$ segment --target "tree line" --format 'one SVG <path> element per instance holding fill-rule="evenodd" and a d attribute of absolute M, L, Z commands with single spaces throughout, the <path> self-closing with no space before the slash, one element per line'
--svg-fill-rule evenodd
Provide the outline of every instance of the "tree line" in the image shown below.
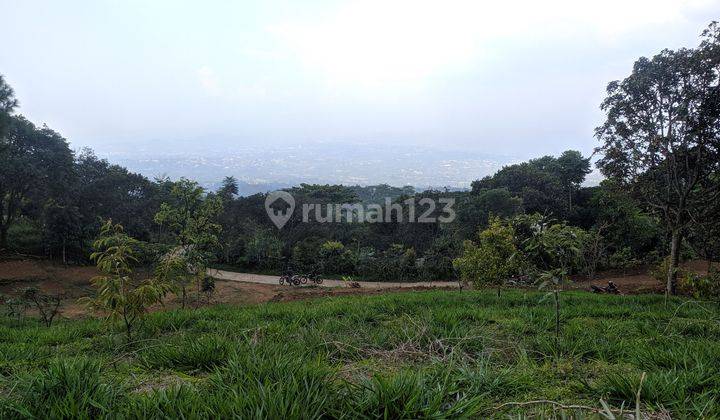
<path fill-rule="evenodd" d="M 529 252 L 530 230 L 545 229 L 562 239 L 569 232 L 578 239 L 576 256 L 562 265 L 567 274 L 593 275 L 602 269 L 625 269 L 664 263 L 666 288 L 670 294 L 677 291 L 679 260 L 698 257 L 713 263 L 720 251 L 720 95 L 720 30 L 714 22 L 703 33 L 698 47 L 664 51 L 651 58 L 639 58 L 626 79 L 610 83 L 602 107 L 606 119 L 596 131 L 598 167 L 606 178 L 597 187 L 583 184 L 591 168 L 591 159 L 573 150 L 504 167 L 496 173 L 473 182 L 470 191 L 416 191 L 410 187 L 319 185 L 305 184 L 289 189 L 299 209 L 303 203 L 376 203 L 390 196 L 396 203 L 411 199 L 455 197 L 456 220 L 451 223 L 303 223 L 297 210 L 282 230 L 276 229 L 265 212 L 265 194 L 237 197 L 237 181 L 228 176 L 217 191 L 205 191 L 192 180 L 149 179 L 98 157 L 89 148 L 74 153 L 61 135 L 45 125 L 38 126 L 17 113 L 19 105 L 10 86 L 0 77 L 0 250 L 39 255 L 69 263 L 89 263 L 94 242 L 107 222 L 124 227 L 122 232 L 142 244 L 138 258 L 153 266 L 161 265 L 168 253 L 199 254 L 191 259 L 197 267 L 215 264 L 246 270 L 278 272 L 284 269 L 394 281 L 434 279 L 516 277 L 528 274 L 503 266 L 520 248 L 534 266 L 547 268 L 552 256 Z M 490 268 L 479 265 L 490 259 L 498 262 Z"/>

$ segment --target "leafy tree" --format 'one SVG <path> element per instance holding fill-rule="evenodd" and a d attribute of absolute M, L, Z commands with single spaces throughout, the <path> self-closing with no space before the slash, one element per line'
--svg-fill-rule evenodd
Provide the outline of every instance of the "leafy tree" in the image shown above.
<path fill-rule="evenodd" d="M 635 266 L 639 265 L 639 261 L 634 258 L 633 257 L 631 249 L 628 247 L 622 247 L 609 256 L 609 263 L 611 267 L 621 269 L 624 277 L 626 274 L 626 270 Z"/>
<path fill-rule="evenodd" d="M 401 244 L 392 244 L 382 255 L 375 267 L 376 271 L 373 276 L 377 279 L 393 281 L 411 281 L 417 279 L 417 256 L 414 248 L 407 248 Z"/>
<path fill-rule="evenodd" d="M 706 260 L 708 273 L 711 271 L 713 262 L 720 260 L 720 201 L 717 201 L 707 213 L 705 219 L 694 219 L 688 230 L 688 243 L 698 256 Z"/>
<path fill-rule="evenodd" d="M 245 247 L 244 262 L 252 268 L 269 269 L 279 268 L 282 261 L 283 242 L 274 235 L 269 230 L 258 230 L 247 240 Z"/>
<path fill-rule="evenodd" d="M 523 202 L 521 198 L 515 196 L 505 187 L 491 189 L 475 189 L 472 193 L 459 196 L 457 202 L 457 228 L 460 232 L 461 237 L 468 238 L 472 237 L 487 226 L 491 216 L 509 218 L 521 213 L 523 208 Z"/>
<path fill-rule="evenodd" d="M 320 265 L 324 274 L 353 274 L 355 266 L 355 262 L 352 252 L 345 247 L 341 242 L 333 241 L 326 241 L 320 246 L 319 253 L 319 257 Z"/>
<path fill-rule="evenodd" d="M 459 272 L 462 279 L 473 282 L 478 287 L 485 285 L 493 285 L 497 287 L 497 292 L 499 297 L 502 283 L 514 273 L 517 267 L 516 261 L 517 253 L 513 229 L 498 218 L 492 218 L 488 228 L 480 232 L 477 245 L 470 241 L 465 241 L 463 255 L 454 261 L 454 266 Z"/>
<path fill-rule="evenodd" d="M 580 268 L 582 263 L 582 251 L 587 240 L 587 233 L 580 228 L 569 226 L 563 223 L 545 225 L 536 231 L 526 249 L 539 255 L 541 263 L 540 268 L 549 269 L 560 269 L 566 275 Z"/>
<path fill-rule="evenodd" d="M 223 208 L 223 201 L 218 197 L 205 197 L 203 189 L 194 182 L 186 179 L 182 179 L 174 183 L 170 192 L 170 202 L 162 203 L 158 212 L 155 216 L 155 222 L 166 228 L 176 247 L 167 258 L 171 259 L 179 259 L 183 262 L 176 262 L 172 265 L 183 265 L 187 268 L 188 276 L 178 277 L 174 283 L 179 284 L 182 294 L 183 308 L 186 303 L 188 279 L 193 279 L 196 284 L 197 296 L 199 300 L 203 282 L 207 274 L 207 268 L 213 256 L 212 250 L 219 245 L 218 236 L 223 228 L 215 221 Z"/>
<path fill-rule="evenodd" d="M 86 238 L 95 238 L 103 220 L 111 219 L 124 226 L 125 231 L 132 236 L 145 241 L 153 239 L 159 227 L 152 220 L 159 209 L 161 201 L 169 199 L 169 191 L 171 187 L 166 185 L 164 180 L 154 183 L 142 175 L 130 172 L 125 168 L 110 163 L 104 159 L 99 159 L 90 149 L 83 149 L 75 158 L 75 169 L 77 180 L 71 193 L 74 202 L 80 211 L 82 230 L 79 240 L 79 246 L 83 248 Z"/>
<path fill-rule="evenodd" d="M 250 233 L 258 229 L 258 223 L 251 219 L 249 215 L 240 208 L 242 201 L 234 199 L 238 192 L 238 185 L 237 180 L 232 176 L 224 178 L 221 186 L 217 192 L 217 196 L 223 201 L 223 211 L 218 215 L 217 222 L 222 228 L 219 238 L 219 242 L 221 251 L 220 258 L 222 262 L 231 264 L 238 263 L 242 256 L 243 248 L 245 241 Z"/>
<path fill-rule="evenodd" d="M 557 171 L 561 182 L 566 191 L 568 202 L 568 212 L 572 211 L 573 196 L 585 179 L 586 175 L 591 172 L 589 158 L 584 158 L 579 151 L 569 150 L 562 153 L 557 160 Z"/>
<path fill-rule="evenodd" d="M 13 89 L 7 84 L 3 76 L 0 74 L 0 139 L 4 138 L 10 120 L 10 116 L 14 110 L 18 105 L 18 100 L 15 98 Z"/>
<path fill-rule="evenodd" d="M 91 256 L 102 275 L 95 277 L 92 281 L 93 286 L 97 289 L 97 295 L 93 298 L 83 298 L 89 305 L 105 313 L 108 319 L 113 321 L 122 320 L 127 337 L 131 339 L 133 328 L 137 321 L 144 316 L 148 307 L 161 302 L 164 297 L 170 290 L 169 284 L 152 280 L 138 280 L 133 277 L 133 265 L 137 261 L 136 254 L 137 241 L 125 233 L 121 225 L 108 221 L 102 227 L 100 236 L 94 243 L 95 252 Z"/>
<path fill-rule="evenodd" d="M 494 174 L 472 183 L 472 192 L 478 192 L 483 189 L 490 189 L 505 188 L 514 196 L 520 197 L 527 212 L 532 213 L 551 214 L 556 217 L 565 218 L 569 216 L 571 208 L 572 196 L 589 172 L 589 160 L 585 159 L 576 151 L 565 151 L 559 159 L 552 156 L 545 156 L 522 163 L 506 166 Z"/>
<path fill-rule="evenodd" d="M 606 256 L 608 245 L 604 233 L 608 226 L 605 223 L 592 228 L 588 233 L 586 243 L 583 249 L 583 258 L 585 265 L 586 274 L 590 280 L 594 279 L 599 266 Z"/>
<path fill-rule="evenodd" d="M 176 247 L 170 251 L 161 256 L 155 268 L 155 280 L 161 283 L 170 285 L 175 293 L 180 292 L 182 309 L 186 307 L 188 295 L 188 287 L 196 281 L 199 301 L 199 294 L 208 278 L 205 273 L 205 269 L 193 265 L 192 258 L 186 250 L 188 248 Z"/>
<path fill-rule="evenodd" d="M 228 201 L 234 198 L 238 193 L 238 183 L 235 177 L 229 176 L 223 179 L 221 186 L 217 193 L 223 200 Z"/>
<path fill-rule="evenodd" d="M 598 164 L 602 172 L 633 191 L 653 211 L 661 216 L 670 234 L 670 263 L 666 284 L 667 293 L 674 294 L 676 285 L 675 267 L 677 267 L 683 231 L 694 217 L 702 219 L 709 206 L 720 197 L 720 190 L 715 180 L 720 176 L 720 97 L 718 67 L 720 63 L 720 27 L 715 22 L 704 32 L 702 44 L 696 49 L 665 50 L 650 59 L 644 57 L 636 61 L 631 75 L 624 80 L 611 82 L 601 108 L 605 111 L 607 119 L 595 132 L 602 145 L 596 150 L 604 155 Z"/>
<path fill-rule="evenodd" d="M 449 280 L 455 277 L 453 261 L 461 252 L 461 248 L 459 243 L 452 235 L 443 235 L 435 238 L 430 246 L 424 254 L 422 259 L 423 277 L 428 280 Z"/>
<path fill-rule="evenodd" d="M 7 247 L 7 234 L 10 227 L 19 217 L 28 201 L 35 204 L 37 208 L 42 208 L 42 203 L 49 196 L 58 196 L 65 192 L 72 174 L 72 154 L 65 139 L 47 127 L 39 128 L 21 116 L 12 116 L 10 120 L 6 135 L 0 139 L 0 249 Z"/>
<path fill-rule="evenodd" d="M 323 244 L 322 239 L 315 237 L 310 237 L 298 242 L 293 246 L 292 251 L 291 262 L 294 269 L 304 273 L 306 273 L 323 270 L 320 266 L 321 261 L 320 254 L 320 249 Z"/>
<path fill-rule="evenodd" d="M 52 199 L 45 204 L 43 215 L 45 231 L 46 231 L 45 237 L 46 243 L 52 246 L 58 246 L 61 251 L 61 256 L 63 264 L 67 264 L 67 249 L 69 244 L 76 239 L 82 230 L 81 223 L 81 216 L 78 207 L 66 204 L 64 205 Z"/>
<path fill-rule="evenodd" d="M 648 256 L 653 255 L 662 239 L 662 230 L 656 217 L 643 210 L 636 201 L 613 180 L 604 180 L 594 194 L 588 205 L 594 209 L 595 217 L 593 228 L 595 230 L 601 229 L 607 243 L 608 253 L 612 254 L 623 247 L 629 247 L 632 252 L 632 258 L 651 263 L 655 261 L 648 261 Z"/>

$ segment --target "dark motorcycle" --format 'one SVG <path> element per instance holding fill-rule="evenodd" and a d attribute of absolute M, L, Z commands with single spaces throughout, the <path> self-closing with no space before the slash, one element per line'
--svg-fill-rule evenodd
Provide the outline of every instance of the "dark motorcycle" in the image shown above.
<path fill-rule="evenodd" d="M 309 278 L 314 284 L 319 285 L 323 283 L 323 280 L 318 273 L 313 273 L 308 276 Z"/>

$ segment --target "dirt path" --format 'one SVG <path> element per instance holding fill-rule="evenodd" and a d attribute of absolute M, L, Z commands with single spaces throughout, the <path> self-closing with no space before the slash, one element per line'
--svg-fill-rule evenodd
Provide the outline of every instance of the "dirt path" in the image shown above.
<path fill-rule="evenodd" d="M 278 285 L 278 276 L 233 272 L 221 270 L 211 269 L 207 273 L 212 277 L 221 280 L 243 282 L 265 284 L 274 285 Z M 439 287 L 440 288 L 458 288 L 457 282 L 444 282 L 440 281 L 426 282 L 376 282 L 358 281 L 362 289 L 386 289 L 409 288 L 416 288 L 420 287 L 429 288 Z M 348 287 L 346 282 L 340 280 L 328 279 L 324 279 L 321 287 Z"/>

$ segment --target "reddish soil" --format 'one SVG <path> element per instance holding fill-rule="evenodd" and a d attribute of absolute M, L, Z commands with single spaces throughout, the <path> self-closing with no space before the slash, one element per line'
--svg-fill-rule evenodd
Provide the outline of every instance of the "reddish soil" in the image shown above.
<path fill-rule="evenodd" d="M 87 308 L 77 302 L 79 297 L 92 295 L 93 290 L 89 280 L 98 274 L 94 267 L 67 267 L 47 261 L 27 260 L 0 261 L 0 295 L 16 295 L 24 287 L 34 286 L 47 293 L 64 295 L 60 316 L 64 318 L 78 318 L 89 315 Z M 285 302 L 320 297 L 330 297 L 337 296 L 437 289 L 442 287 L 417 286 L 413 287 L 363 288 L 303 286 L 297 287 L 236 281 L 216 280 L 216 290 L 210 304 L 250 304 L 268 302 Z M 580 290 L 589 290 L 591 285 L 606 286 L 609 281 L 613 281 L 623 294 L 652 293 L 662 293 L 665 286 L 640 270 L 624 275 L 620 272 L 601 273 L 596 280 L 588 281 L 580 276 L 570 288 Z M 705 272 L 706 264 L 700 260 L 684 264 L 684 268 L 698 272 Z M 180 299 L 173 296 L 164 306 L 172 308 L 180 306 Z M 28 313 L 33 314 L 32 308 Z M 158 310 L 162 308 L 152 308 Z"/>
<path fill-rule="evenodd" d="M 659 293 L 664 293 L 665 289 L 665 281 L 661 282 L 652 277 L 648 274 L 649 268 L 629 270 L 625 273 L 619 270 L 613 270 L 599 274 L 595 280 L 587 280 L 586 277 L 576 276 L 571 287 L 573 289 L 590 290 L 591 285 L 602 286 L 607 286 L 609 281 L 614 282 L 622 294 L 628 294 Z M 685 262 L 681 265 L 683 269 L 700 274 L 707 274 L 707 262 L 699 260 Z"/>

